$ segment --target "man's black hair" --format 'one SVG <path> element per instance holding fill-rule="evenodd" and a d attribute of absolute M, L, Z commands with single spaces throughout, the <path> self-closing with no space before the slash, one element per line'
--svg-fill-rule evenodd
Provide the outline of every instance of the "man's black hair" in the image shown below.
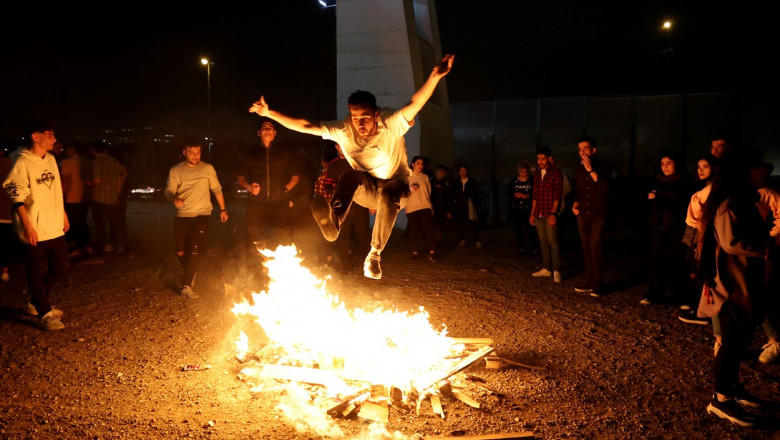
<path fill-rule="evenodd" d="M 377 110 L 376 97 L 371 93 L 367 91 L 355 90 L 348 98 L 348 105 L 351 106 L 362 107 L 366 107 L 373 111 Z"/>
<path fill-rule="evenodd" d="M 274 129 L 278 131 L 278 128 L 276 122 L 272 119 L 268 117 L 264 116 L 261 116 L 258 125 L 258 130 L 260 130 L 265 122 L 270 122 Z"/>
<path fill-rule="evenodd" d="M 32 133 L 43 133 L 47 131 L 52 131 L 56 129 L 56 124 L 49 121 L 41 120 L 32 120 L 25 123 L 24 128 L 24 135 L 31 139 Z"/>
<path fill-rule="evenodd" d="M 552 157 L 552 152 L 549 146 L 545 145 L 544 145 L 540 147 L 539 147 L 536 152 L 537 155 L 540 154 L 544 155 L 548 157 Z"/>
<path fill-rule="evenodd" d="M 449 171 L 449 169 L 446 165 L 442 164 L 441 164 L 437 166 L 437 170 Z"/>
<path fill-rule="evenodd" d="M 588 142 L 593 149 L 597 149 L 597 141 L 595 138 L 588 136 L 583 136 L 578 141 L 578 143 L 587 142 Z"/>
<path fill-rule="evenodd" d="M 202 148 L 202 143 L 200 139 L 194 136 L 187 136 L 183 138 L 183 148 L 189 147 L 193 147 L 197 146 Z"/>

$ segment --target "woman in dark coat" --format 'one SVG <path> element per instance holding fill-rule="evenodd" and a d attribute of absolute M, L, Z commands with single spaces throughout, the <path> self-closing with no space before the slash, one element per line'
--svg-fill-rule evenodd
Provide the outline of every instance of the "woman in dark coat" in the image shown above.
<path fill-rule="evenodd" d="M 649 289 L 640 303 L 644 305 L 665 302 L 668 288 L 673 299 L 680 304 L 684 303 L 688 276 L 685 264 L 685 250 L 682 240 L 684 234 L 687 209 L 693 189 L 691 176 L 684 171 L 683 162 L 675 152 L 668 152 L 661 155 L 661 171 L 656 177 L 648 194 L 649 212 L 648 216 L 649 226 Z"/>
<path fill-rule="evenodd" d="M 476 248 L 483 248 L 477 231 L 478 227 L 479 213 L 480 204 L 479 197 L 479 188 L 475 180 L 469 176 L 469 168 L 465 165 L 461 165 L 458 169 L 459 177 L 454 180 L 451 186 L 451 190 L 453 195 L 453 213 L 454 221 L 457 226 L 460 241 L 458 245 L 462 247 L 466 245 L 467 234 L 475 241 Z"/>

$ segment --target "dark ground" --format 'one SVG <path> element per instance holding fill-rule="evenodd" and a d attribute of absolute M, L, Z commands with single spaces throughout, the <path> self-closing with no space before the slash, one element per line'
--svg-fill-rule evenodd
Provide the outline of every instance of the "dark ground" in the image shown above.
<path fill-rule="evenodd" d="M 445 324 L 451 337 L 493 337 L 496 352 L 503 357 L 546 367 L 544 371 L 517 368 L 489 371 L 480 360 L 465 371 L 481 378 L 502 394 L 473 394 L 483 406 L 477 410 L 455 400 L 444 398 L 445 419 L 436 416 L 423 404 L 420 415 L 403 414 L 391 408 L 388 429 L 411 437 L 440 435 L 473 435 L 532 430 L 537 438 L 632 439 L 657 438 L 702 439 L 780 439 L 777 420 L 780 383 L 780 366 L 757 363 L 757 353 L 741 367 L 746 387 L 759 397 L 776 401 L 764 414 L 769 420 L 760 429 L 741 429 L 705 413 L 711 390 L 712 337 L 710 327 L 681 323 L 674 305 L 641 306 L 637 303 L 646 289 L 643 256 L 646 247 L 641 235 L 612 228 L 607 246 L 607 296 L 597 299 L 573 291 L 579 273 L 576 232 L 568 228 L 563 237 L 564 282 L 560 285 L 530 276 L 540 258 L 515 254 L 511 231 L 506 227 L 488 227 L 482 231 L 485 249 L 455 248 L 456 237 L 446 234 L 440 263 L 408 263 L 408 241 L 395 234 L 383 258 L 384 279 L 377 281 L 358 276 L 338 277 L 330 284 L 348 306 L 382 305 L 410 311 L 424 305 L 434 325 Z M 122 255 L 109 255 L 107 265 L 72 264 L 53 295 L 53 303 L 65 311 L 63 332 L 43 332 L 17 310 L 26 304 L 23 268 L 12 267 L 10 282 L 2 284 L 0 319 L 0 439 L 51 439 L 114 438 L 313 439 L 321 436 L 296 430 L 277 408 L 274 394 L 253 395 L 237 375 L 240 368 L 232 353 L 240 322 L 230 310 L 236 299 L 226 293 L 222 278 L 240 287 L 245 274 L 230 249 L 233 228 L 243 217 L 235 202 L 228 225 L 211 224 L 211 249 L 198 277 L 199 300 L 186 300 L 171 290 L 181 270 L 172 252 L 172 205 L 134 201 L 129 204 L 130 250 Z M 366 424 L 359 419 L 337 421 L 347 436 L 358 436 Z M 211 364 L 211 370 L 182 373 L 178 366 L 188 363 Z M 758 350 L 766 339 L 759 330 L 750 348 Z"/>

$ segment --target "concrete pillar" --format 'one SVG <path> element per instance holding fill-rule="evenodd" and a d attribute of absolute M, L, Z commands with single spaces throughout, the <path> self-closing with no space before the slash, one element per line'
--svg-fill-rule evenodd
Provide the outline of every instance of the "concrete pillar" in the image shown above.
<path fill-rule="evenodd" d="M 337 113 L 340 118 L 347 115 L 347 97 L 356 90 L 365 90 L 375 94 L 379 107 L 400 107 L 406 104 L 417 89 L 424 83 L 434 66 L 443 56 L 440 45 L 434 0 L 339 0 L 336 7 L 337 26 Z M 453 134 L 445 79 L 440 82 L 437 90 L 418 116 L 415 126 L 406 134 L 405 139 L 409 159 L 420 154 L 431 158 L 432 168 L 439 163 L 451 164 L 453 157 Z"/>

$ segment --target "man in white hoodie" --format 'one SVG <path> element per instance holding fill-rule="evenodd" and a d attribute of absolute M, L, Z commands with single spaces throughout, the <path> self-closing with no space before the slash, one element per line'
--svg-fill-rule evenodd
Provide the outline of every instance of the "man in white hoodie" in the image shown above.
<path fill-rule="evenodd" d="M 24 262 L 26 267 L 31 303 L 26 310 L 29 315 L 39 316 L 39 327 L 46 330 L 59 330 L 65 328 L 60 319 L 63 312 L 52 307 L 49 300 L 51 292 L 56 282 L 66 269 L 68 250 L 64 236 L 69 227 L 69 222 L 64 210 L 64 202 L 60 176 L 56 160 L 50 152 L 53 148 L 56 141 L 53 124 L 41 121 L 29 122 L 25 134 L 31 139 L 31 148 L 21 150 L 3 184 L 3 188 L 11 199 L 15 228 L 19 238 L 24 246 Z"/>

